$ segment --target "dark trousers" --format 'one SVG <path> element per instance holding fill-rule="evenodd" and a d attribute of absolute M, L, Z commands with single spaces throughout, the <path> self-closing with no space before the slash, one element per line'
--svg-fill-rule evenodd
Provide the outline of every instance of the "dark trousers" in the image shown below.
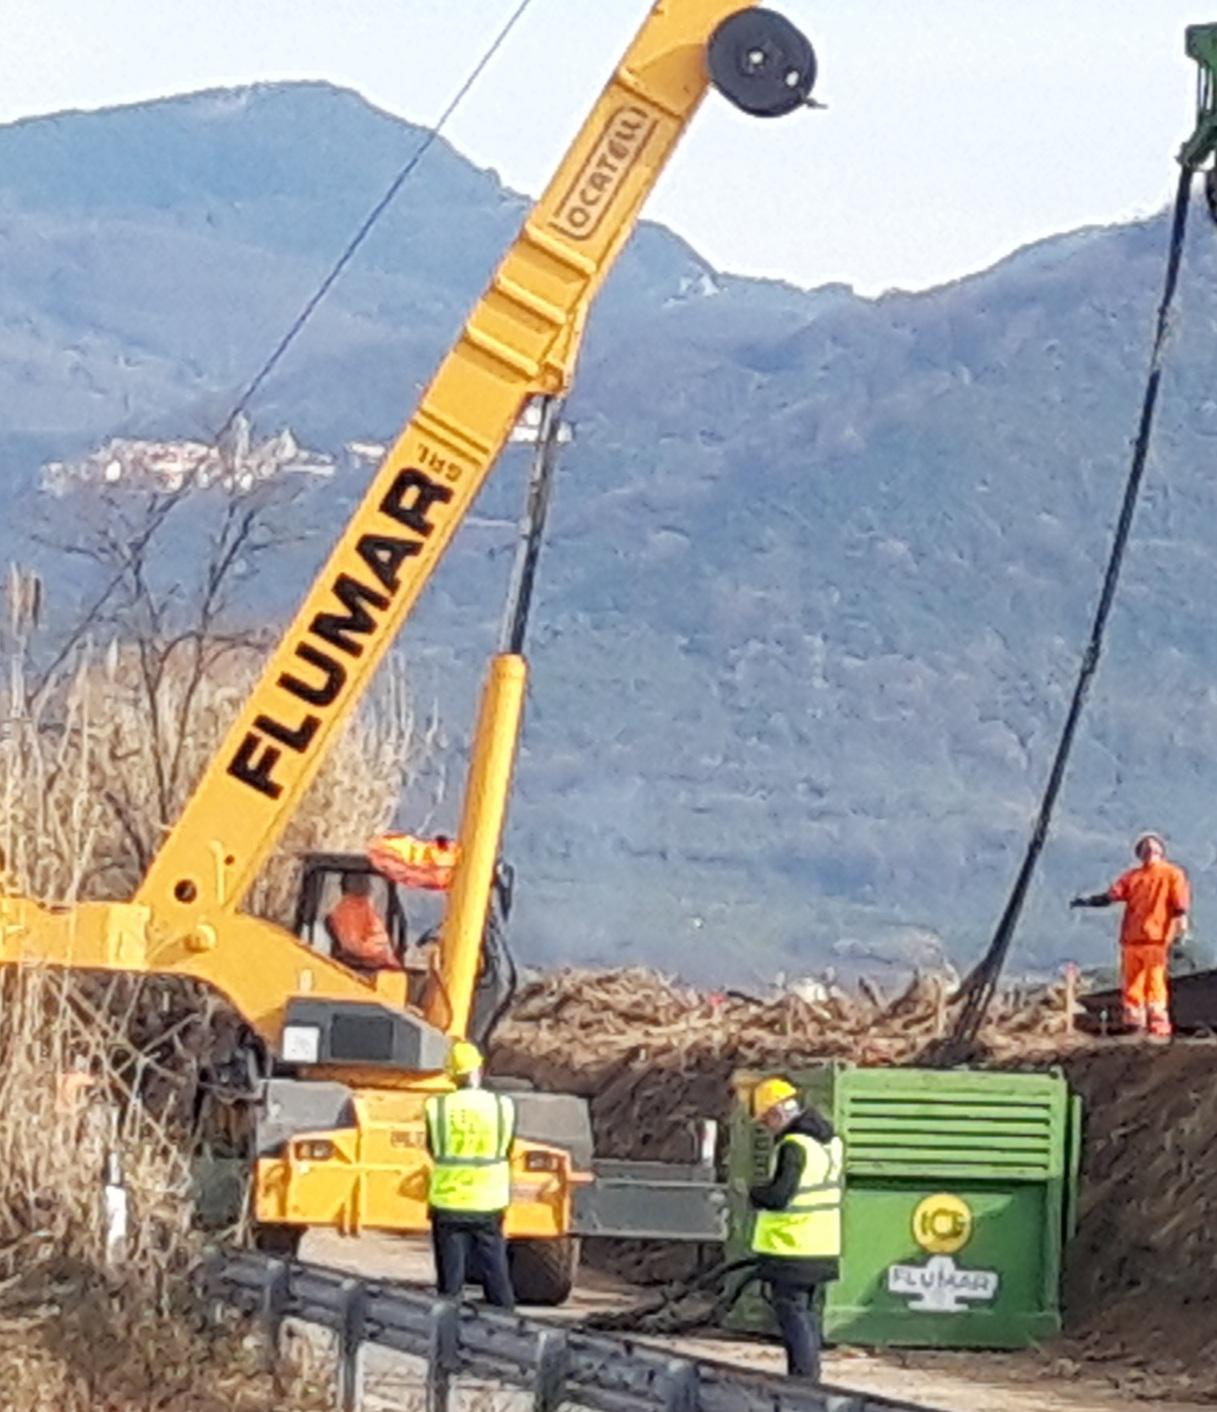
<path fill-rule="evenodd" d="M 468 1274 L 479 1280 L 488 1304 L 509 1310 L 514 1309 L 514 1296 L 509 1273 L 501 1216 L 451 1218 L 438 1211 L 431 1211 L 431 1228 L 438 1292 L 442 1297 L 460 1299 Z"/>
<path fill-rule="evenodd" d="M 779 1328 L 787 1359 L 788 1375 L 806 1377 L 818 1382 L 820 1378 L 822 1337 L 819 1312 L 816 1303 L 816 1288 L 803 1283 L 791 1283 L 778 1278 L 768 1282 L 767 1289 L 770 1305 Z"/>

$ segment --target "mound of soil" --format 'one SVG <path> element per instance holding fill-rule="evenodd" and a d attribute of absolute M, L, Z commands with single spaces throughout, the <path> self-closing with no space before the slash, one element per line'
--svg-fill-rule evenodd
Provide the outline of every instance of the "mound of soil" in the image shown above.
<path fill-rule="evenodd" d="M 524 987 L 495 1039 L 490 1061 L 495 1072 L 523 1077 L 544 1089 L 577 1093 L 590 1099 L 598 1150 L 607 1157 L 686 1161 L 694 1155 L 692 1125 L 699 1118 L 727 1119 L 733 1103 L 731 1076 L 740 1070 L 789 1069 L 831 1057 L 867 1065 L 913 1064 L 949 1027 L 954 1011 L 948 977 L 920 976 L 892 998 L 868 984 L 854 994 L 826 987 L 819 993 L 782 992 L 765 999 L 734 992 L 706 992 L 680 986 L 649 970 L 563 971 L 547 974 Z M 1063 986 L 1003 994 L 980 1037 L 981 1051 L 989 1063 L 1013 1063 L 1038 1055 L 1050 1059 L 1085 1041 L 1069 1035 Z"/>
<path fill-rule="evenodd" d="M 1086 1119 L 1079 1231 L 1069 1250 L 1064 1295 L 1067 1334 L 1085 1359 L 1133 1365 L 1168 1383 L 1169 1390 L 1217 1400 L 1217 1146 L 1213 1136 L 1217 1115 L 1217 1042 L 1190 1038 L 1162 1047 L 1120 1041 L 1066 1057 L 1063 1068 L 1085 1103 Z"/>
<path fill-rule="evenodd" d="M 983 1033 L 977 1062 L 1001 1068 L 1061 1064 L 1085 1102 L 1086 1124 L 1079 1231 L 1068 1252 L 1064 1295 L 1067 1337 L 1058 1351 L 1062 1359 L 1100 1366 L 1131 1396 L 1217 1399 L 1217 1146 L 1217 1042 L 1182 1039 L 1167 1047 L 1129 1040 L 1096 1040 L 1069 1032 L 1061 988 L 1004 995 Z M 691 991 L 646 971 L 556 973 L 526 986 L 495 1042 L 492 1067 L 547 1087 L 588 1097 L 599 1151 L 606 1156 L 688 1160 L 693 1154 L 692 1123 L 698 1118 L 726 1119 L 733 1105 L 732 1074 L 742 1069 L 790 1069 L 829 1057 L 865 1064 L 910 1064 L 950 1022 L 949 986 L 944 978 L 921 978 L 891 1000 L 868 988 L 856 995 L 779 995 L 769 999 Z M 588 1257 L 638 1280 L 678 1278 L 687 1269 L 688 1252 L 639 1244 L 593 1248 Z"/>

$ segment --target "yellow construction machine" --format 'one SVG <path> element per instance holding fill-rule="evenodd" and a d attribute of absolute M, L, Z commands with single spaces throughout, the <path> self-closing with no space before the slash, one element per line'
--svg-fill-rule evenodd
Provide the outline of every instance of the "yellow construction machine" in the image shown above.
<path fill-rule="evenodd" d="M 300 936 L 239 910 L 242 902 L 333 741 L 431 575 L 523 412 L 540 399 L 545 419 L 569 386 L 590 304 L 635 224 L 641 206 L 711 83 L 736 106 L 757 116 L 779 116 L 808 103 L 816 64 L 808 41 L 784 17 L 737 0 L 658 0 L 380 468 L 248 701 L 130 901 L 85 903 L 65 910 L 11 893 L 0 897 L 0 962 L 192 977 L 225 995 L 256 1036 L 267 1063 L 258 1083 L 250 1206 L 261 1244 L 289 1251 L 306 1227 L 422 1233 L 427 1227 L 428 1166 L 421 1115 L 424 1097 L 447 1084 L 442 1071 L 450 1040 L 469 1031 L 525 693 L 521 623 L 492 662 L 480 710 L 459 833 L 460 852 L 441 929 L 437 981 L 423 1010 L 409 1003 L 402 973 L 356 974 Z M 521 1298 L 555 1302 L 569 1291 L 579 1230 L 654 1235 L 655 1216 L 577 1215 L 579 1189 L 595 1183 L 586 1104 L 573 1098 L 523 1092 L 506 1230 Z"/>

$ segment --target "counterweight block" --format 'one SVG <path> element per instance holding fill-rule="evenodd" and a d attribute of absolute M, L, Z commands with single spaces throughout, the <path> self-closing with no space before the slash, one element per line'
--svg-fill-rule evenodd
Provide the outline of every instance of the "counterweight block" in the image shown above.
<path fill-rule="evenodd" d="M 708 44 L 708 66 L 713 85 L 734 105 L 753 116 L 768 117 L 785 115 L 806 104 L 815 82 L 817 67 L 813 46 L 800 30 L 781 14 L 761 8 L 739 11 L 719 24 Z"/>

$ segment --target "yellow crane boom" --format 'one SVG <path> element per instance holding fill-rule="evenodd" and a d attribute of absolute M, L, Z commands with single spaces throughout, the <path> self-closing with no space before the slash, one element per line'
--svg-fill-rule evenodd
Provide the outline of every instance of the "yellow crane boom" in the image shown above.
<path fill-rule="evenodd" d="M 0 895 L 0 960 L 193 976 L 227 995 L 297 1085 L 327 1081 L 350 1086 L 344 1121 L 258 1161 L 257 1205 L 262 1220 L 416 1229 L 426 1210 L 404 1194 L 423 1162 L 411 1138 L 422 1088 L 435 1083 L 447 1034 L 466 1032 L 518 733 L 526 670 L 523 658 L 510 652 L 494 660 L 484 700 L 460 833 L 461 851 L 441 940 L 443 996 L 425 1019 L 407 1009 L 402 978 L 383 974 L 370 983 L 280 928 L 239 912 L 240 904 L 466 514 L 530 398 L 563 394 L 570 381 L 589 307 L 635 225 L 641 207 L 712 82 L 739 108 L 765 117 L 790 112 L 807 101 L 816 71 L 811 46 L 788 21 L 745 0 L 657 0 L 380 468 L 247 701 L 130 902 L 94 903 L 59 911 L 20 896 Z M 550 1172 L 543 1217 L 516 1226 L 550 1235 L 569 1225 L 569 1163 Z"/>
<path fill-rule="evenodd" d="M 742 8 L 738 0 L 662 0 L 648 17 L 408 422 L 395 442 L 255 689 L 151 867 L 138 896 L 179 935 L 241 901 L 319 767 L 334 732 L 349 714 L 450 542 L 531 396 L 562 393 L 568 385 L 588 309 L 636 222 L 638 213 L 708 87 L 706 44 L 719 23 Z"/>

